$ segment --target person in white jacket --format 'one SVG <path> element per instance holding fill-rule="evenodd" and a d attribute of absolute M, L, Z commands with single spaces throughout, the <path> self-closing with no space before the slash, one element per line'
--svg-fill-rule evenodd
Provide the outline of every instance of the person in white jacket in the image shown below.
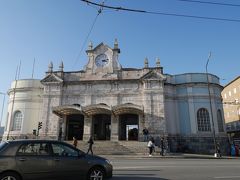
<path fill-rule="evenodd" d="M 152 154 L 154 147 L 153 138 L 150 138 L 149 142 L 148 140 L 148 145 L 147 145 L 149 149 L 149 156 L 152 156 Z"/>

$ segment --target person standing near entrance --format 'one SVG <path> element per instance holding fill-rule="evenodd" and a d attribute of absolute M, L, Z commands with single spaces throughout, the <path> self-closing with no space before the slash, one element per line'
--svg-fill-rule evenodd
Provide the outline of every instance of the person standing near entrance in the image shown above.
<path fill-rule="evenodd" d="M 75 136 L 73 136 L 73 145 L 76 149 L 77 148 L 77 144 L 78 144 L 77 140 Z"/>
<path fill-rule="evenodd" d="M 58 141 L 60 141 L 62 140 L 62 128 L 61 126 L 59 130 Z"/>
<path fill-rule="evenodd" d="M 89 147 L 87 153 L 88 154 L 90 150 L 92 155 L 93 155 L 93 152 L 92 147 L 94 143 L 93 140 L 92 136 L 90 136 L 88 143 L 89 143 Z"/>
<path fill-rule="evenodd" d="M 149 132 L 147 128 L 145 126 L 143 130 L 143 132 L 142 130 L 144 137 L 144 142 L 147 142 L 148 140 L 148 136 Z"/>

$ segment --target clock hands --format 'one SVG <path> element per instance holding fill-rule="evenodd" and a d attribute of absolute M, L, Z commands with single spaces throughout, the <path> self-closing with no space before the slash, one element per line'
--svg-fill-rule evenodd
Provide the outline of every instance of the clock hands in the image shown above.
<path fill-rule="evenodd" d="M 108 59 L 102 59 L 102 62 L 108 62 Z"/>

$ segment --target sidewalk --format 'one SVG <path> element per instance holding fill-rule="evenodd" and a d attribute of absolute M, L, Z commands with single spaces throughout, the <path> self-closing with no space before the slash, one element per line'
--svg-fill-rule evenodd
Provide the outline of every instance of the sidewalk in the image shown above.
<path fill-rule="evenodd" d="M 142 154 L 124 155 L 101 155 L 99 156 L 105 157 L 109 159 L 116 159 L 120 158 L 129 159 L 134 159 L 151 158 L 177 158 L 175 159 L 179 158 L 184 159 L 184 158 L 195 159 L 235 159 L 240 160 L 240 157 L 224 156 L 223 156 L 219 158 L 213 156 L 215 155 L 209 155 L 197 154 L 193 154 L 175 153 L 167 153 L 166 155 L 162 156 L 158 154 L 153 154 L 153 156 L 151 157 L 148 156 L 148 154 Z"/>

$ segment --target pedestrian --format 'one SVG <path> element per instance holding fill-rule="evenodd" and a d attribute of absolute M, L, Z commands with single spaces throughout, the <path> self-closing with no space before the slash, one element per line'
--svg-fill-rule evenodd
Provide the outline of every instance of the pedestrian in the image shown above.
<path fill-rule="evenodd" d="M 78 142 L 76 137 L 74 135 L 73 137 L 73 145 L 76 149 L 77 147 Z"/>
<path fill-rule="evenodd" d="M 217 143 L 216 148 L 217 157 L 221 157 L 220 145 L 221 144 Z"/>
<path fill-rule="evenodd" d="M 142 130 L 144 137 L 144 142 L 147 142 L 148 140 L 148 136 L 149 132 L 147 128 L 145 126 L 143 130 L 143 132 Z"/>
<path fill-rule="evenodd" d="M 149 155 L 151 158 L 153 151 L 154 146 L 153 142 L 153 138 L 150 138 L 149 142 L 148 140 L 148 145 L 147 145 L 149 149 Z"/>
<path fill-rule="evenodd" d="M 62 137 L 62 127 L 60 127 L 59 132 L 58 141 L 61 141 Z"/>
<path fill-rule="evenodd" d="M 161 147 L 160 151 L 160 155 L 163 156 L 164 156 L 164 139 L 165 138 L 161 137 L 160 142 L 160 149 Z"/>
<path fill-rule="evenodd" d="M 153 145 L 153 152 L 155 152 L 155 144 L 156 146 L 155 141 L 154 137 L 151 137 L 151 138 Z"/>
<path fill-rule="evenodd" d="M 93 140 L 92 136 L 91 135 L 88 141 L 89 145 L 89 147 L 87 153 L 88 154 L 90 150 L 92 155 L 93 155 L 93 152 L 92 147 L 94 143 Z"/>

